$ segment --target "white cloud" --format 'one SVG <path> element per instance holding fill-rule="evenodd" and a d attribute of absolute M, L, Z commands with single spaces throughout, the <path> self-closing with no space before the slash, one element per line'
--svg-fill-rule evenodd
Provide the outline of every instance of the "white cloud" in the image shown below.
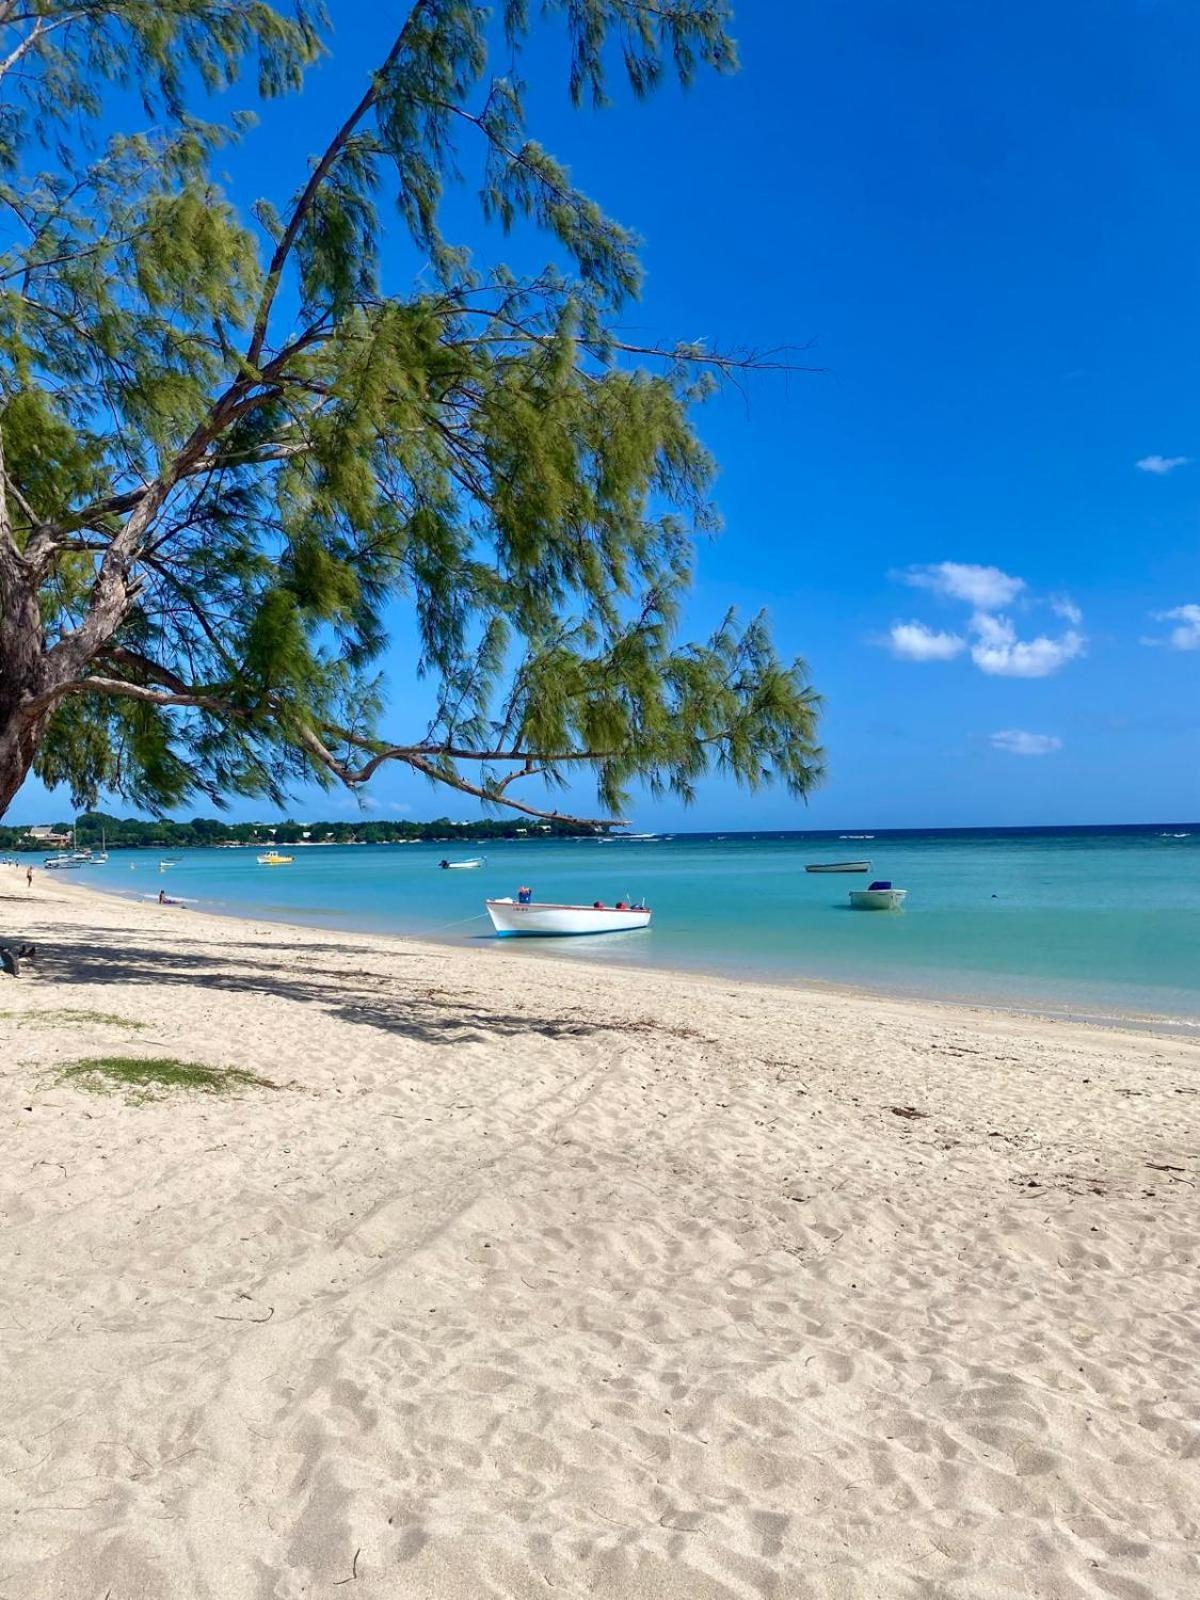
<path fill-rule="evenodd" d="M 1153 475 L 1164 476 L 1169 474 L 1178 468 L 1190 464 L 1191 458 L 1184 456 L 1167 457 L 1157 454 L 1153 454 L 1139 459 L 1136 463 L 1136 467 L 1142 471 Z"/>
<path fill-rule="evenodd" d="M 1072 628 L 1056 638 L 1042 635 L 1029 640 L 1019 640 L 1014 626 L 1008 618 L 980 611 L 972 618 L 971 627 L 977 638 L 971 649 L 971 658 L 979 669 L 989 675 L 1028 678 L 1038 678 L 1050 675 L 1084 652 L 1086 641 L 1081 633 Z"/>
<path fill-rule="evenodd" d="M 1175 622 L 1179 625 L 1172 629 L 1166 640 L 1147 639 L 1142 642 L 1149 644 L 1165 643 L 1171 648 L 1183 651 L 1200 649 L 1200 604 L 1185 604 L 1163 612 L 1153 613 L 1155 620 Z"/>
<path fill-rule="evenodd" d="M 993 748 L 1018 756 L 1042 756 L 1057 752 L 1062 748 L 1062 740 L 1056 736 L 1015 729 L 997 731 L 989 737 Z"/>
<path fill-rule="evenodd" d="M 893 654 L 900 659 L 921 662 L 951 660 L 966 647 L 966 640 L 957 635 L 933 630 L 918 622 L 894 623 L 887 636 L 887 643 Z"/>
<path fill-rule="evenodd" d="M 911 567 L 899 576 L 911 586 L 928 589 L 945 597 L 962 601 L 981 611 L 991 611 L 1011 603 L 1026 587 L 1024 580 L 1007 574 L 995 567 L 947 562 Z"/>
<path fill-rule="evenodd" d="M 995 567 L 943 561 L 935 564 L 915 565 L 891 575 L 906 584 L 970 605 L 973 611 L 965 633 L 939 631 L 919 620 L 894 623 L 885 638 L 878 640 L 900 659 L 924 662 L 953 660 L 967 649 L 975 666 L 987 675 L 1026 678 L 1046 677 L 1085 653 L 1087 641 L 1082 629 L 1083 615 L 1079 606 L 1066 594 L 1036 598 L 1068 624 L 1060 634 L 1043 633 L 1028 639 L 1019 638 L 1016 626 L 1001 608 L 1018 599 L 1024 611 L 1033 599 L 1024 580 Z"/>

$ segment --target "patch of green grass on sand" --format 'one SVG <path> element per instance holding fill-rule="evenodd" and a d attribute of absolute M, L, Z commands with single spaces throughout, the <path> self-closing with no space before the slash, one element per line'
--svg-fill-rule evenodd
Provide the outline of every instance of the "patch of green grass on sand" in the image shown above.
<path fill-rule="evenodd" d="M 58 1080 L 93 1093 L 106 1094 L 122 1093 L 133 1103 L 162 1098 L 175 1091 L 222 1095 L 232 1094 L 243 1088 L 279 1088 L 277 1084 L 240 1068 L 220 1068 L 168 1058 L 143 1058 L 124 1056 L 102 1056 L 82 1059 L 68 1064 L 57 1071 Z"/>
<path fill-rule="evenodd" d="M 20 1025 L 53 1026 L 62 1024 L 87 1023 L 116 1026 L 131 1030 L 143 1030 L 148 1024 L 110 1013 L 94 1010 L 63 1008 L 37 1012 L 13 1010 L 0 1010 L 0 1020 L 14 1020 Z"/>

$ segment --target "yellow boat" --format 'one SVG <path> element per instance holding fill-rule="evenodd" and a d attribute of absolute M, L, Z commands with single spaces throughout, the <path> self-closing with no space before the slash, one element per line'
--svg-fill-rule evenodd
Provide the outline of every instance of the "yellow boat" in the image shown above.
<path fill-rule="evenodd" d="M 257 857 L 258 864 L 270 866 L 275 866 L 293 863 L 294 857 L 271 851 Z"/>

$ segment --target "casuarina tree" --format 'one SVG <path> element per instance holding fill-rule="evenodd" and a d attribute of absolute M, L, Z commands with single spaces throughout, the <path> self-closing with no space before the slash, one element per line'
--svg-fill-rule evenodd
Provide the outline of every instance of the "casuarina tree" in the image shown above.
<path fill-rule="evenodd" d="M 734 67 L 725 0 L 544 0 L 506 0 L 498 16 L 476 0 L 407 0 L 377 68 L 342 108 L 309 90 L 315 148 L 286 193 L 242 199 L 221 173 L 256 136 L 249 116 L 205 120 L 206 106 L 297 93 L 326 44 L 324 13 L 248 0 L 0 0 L 0 816 L 31 771 L 88 802 L 103 788 L 160 809 L 197 792 L 280 797 L 304 781 L 361 786 L 390 761 L 487 802 L 550 816 L 555 790 L 588 773 L 606 818 L 619 812 L 632 783 L 686 796 L 707 770 L 804 794 L 819 775 L 815 700 L 800 663 L 778 660 L 763 619 L 726 618 L 708 639 L 681 643 L 676 630 L 698 535 L 712 528 L 711 463 L 695 432 L 690 409 L 731 363 L 699 346 L 635 346 L 618 336 L 617 313 L 640 287 L 635 242 L 526 131 L 520 65 L 532 29 L 560 30 L 570 95 L 599 102 L 614 69 L 642 96 L 664 79 Z M 442 231 L 443 192 L 458 181 L 478 189 L 480 238 L 540 231 L 548 264 L 532 276 L 484 262 Z M 420 726 L 405 723 L 415 696 L 381 656 L 398 606 L 411 606 L 418 644 L 408 670 L 425 681 Z"/>

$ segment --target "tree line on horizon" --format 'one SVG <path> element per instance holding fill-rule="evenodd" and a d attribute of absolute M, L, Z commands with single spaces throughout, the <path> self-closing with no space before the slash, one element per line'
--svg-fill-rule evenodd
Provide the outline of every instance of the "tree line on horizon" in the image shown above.
<path fill-rule="evenodd" d="M 80 848 L 98 848 L 102 840 L 109 849 L 210 847 L 220 844 L 262 845 L 341 844 L 359 843 L 382 844 L 404 841 L 494 841 L 524 838 L 565 838 L 594 837 L 597 830 L 588 825 L 566 820 L 524 823 L 516 817 L 458 822 L 444 817 L 427 821 L 404 819 L 374 819 L 300 822 L 290 819 L 277 822 L 243 822 L 197 817 L 185 822 L 168 819 L 121 818 L 100 812 L 86 812 L 78 817 L 49 824 L 55 834 L 75 837 Z M 46 853 L 47 841 L 31 838 L 29 828 L 0 825 L 0 850 Z"/>

